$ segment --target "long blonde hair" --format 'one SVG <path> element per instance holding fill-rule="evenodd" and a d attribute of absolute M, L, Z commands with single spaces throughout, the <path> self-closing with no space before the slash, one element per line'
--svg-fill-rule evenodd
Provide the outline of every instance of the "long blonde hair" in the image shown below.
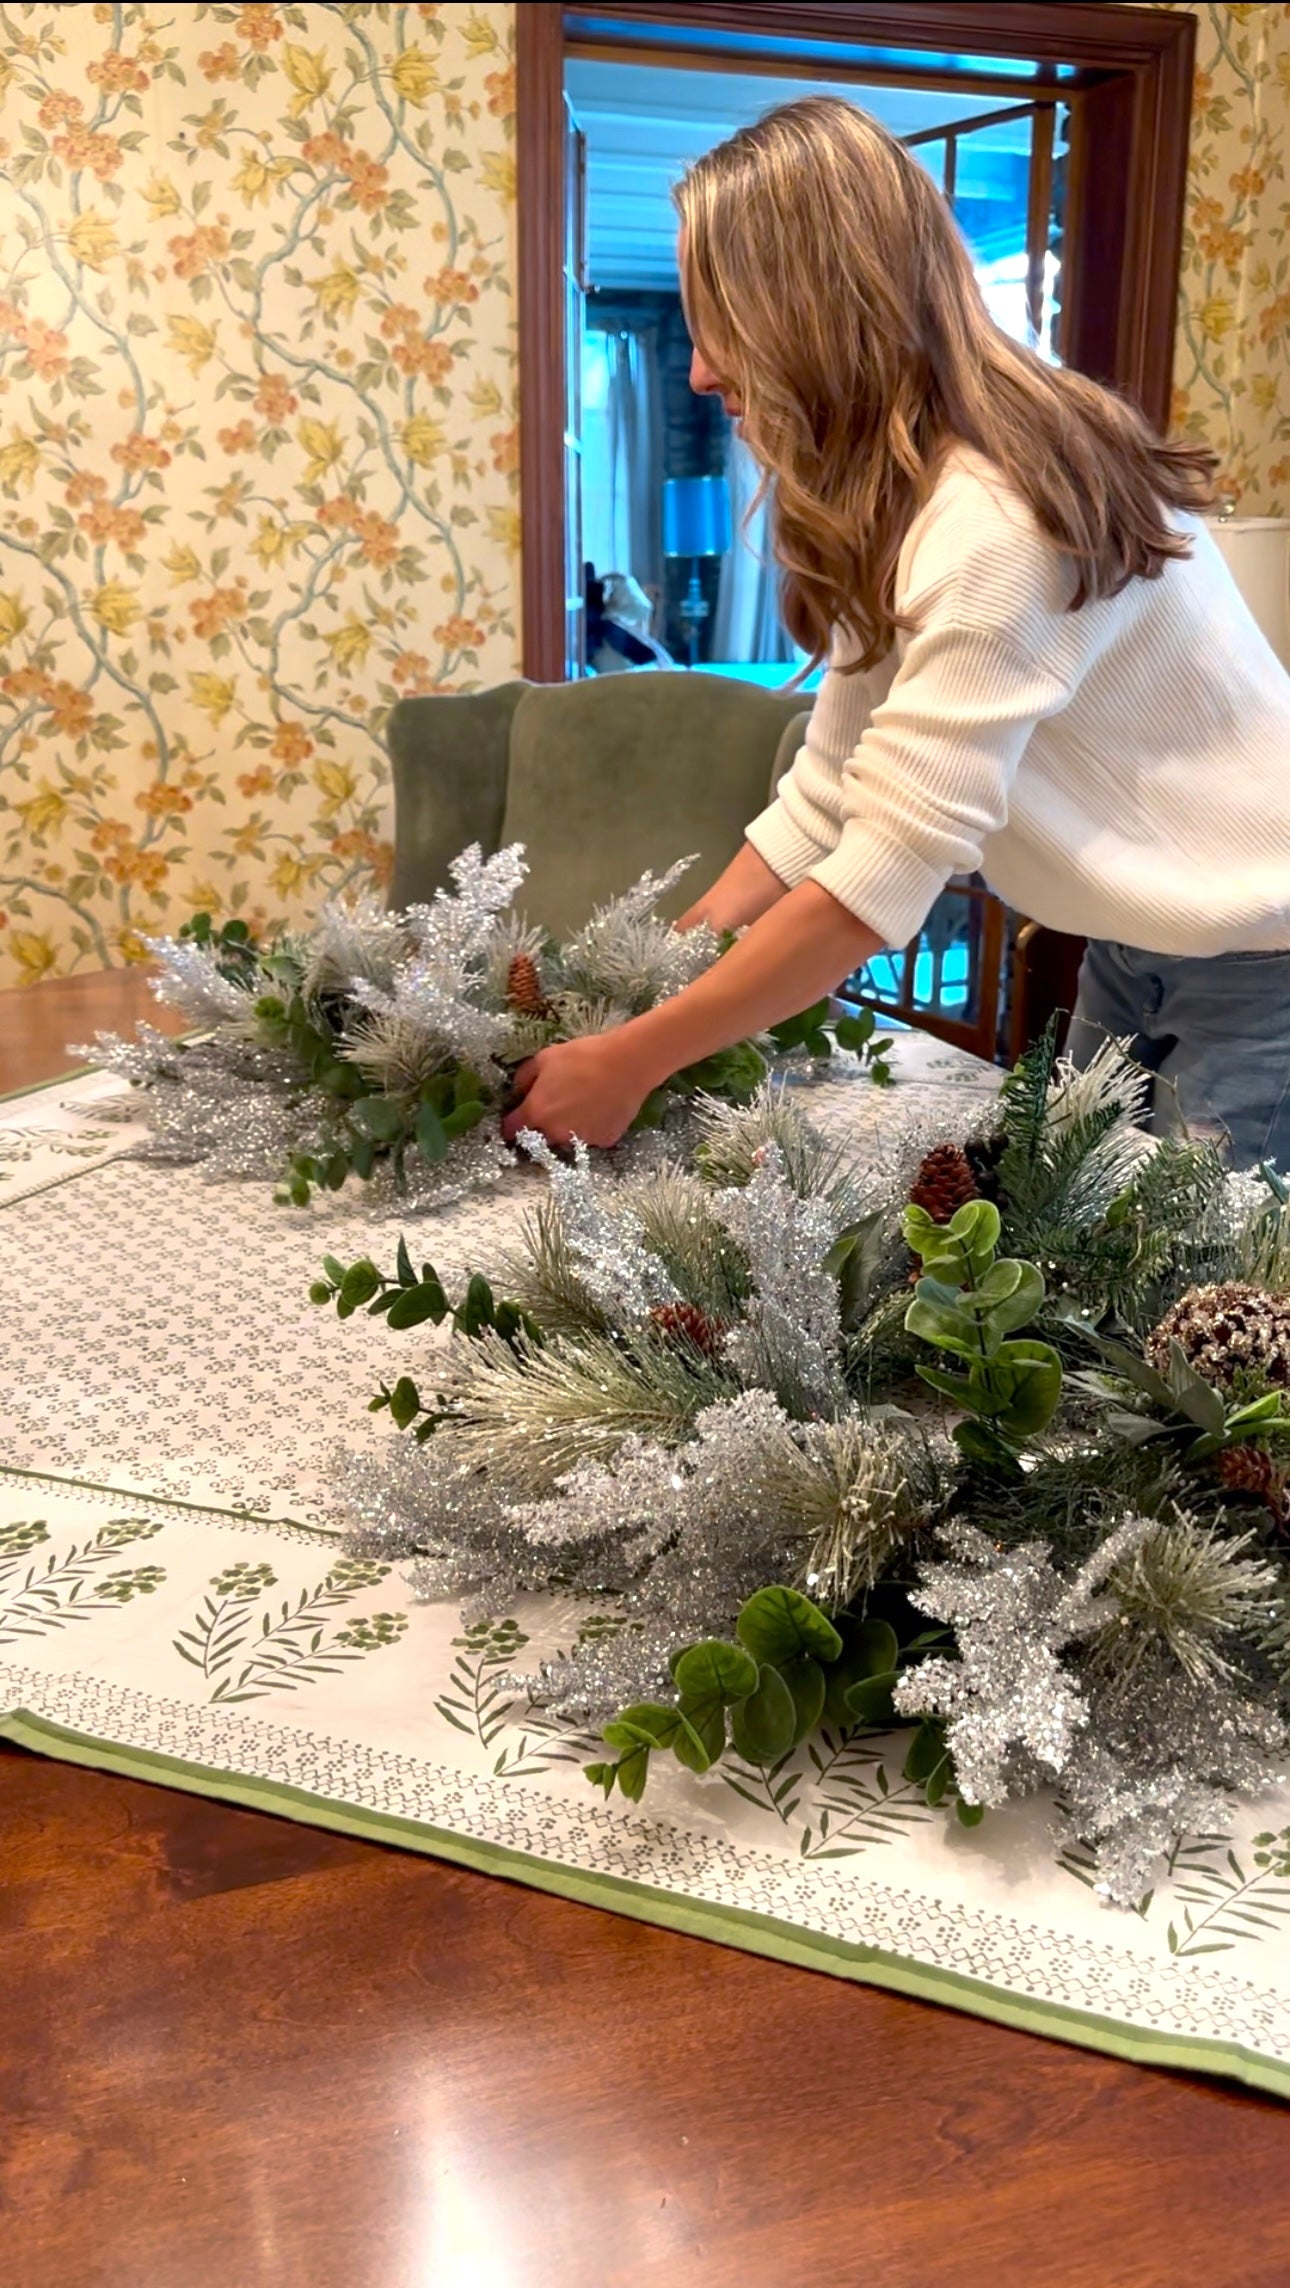
<path fill-rule="evenodd" d="M 900 546 L 955 439 L 976 448 L 1000 469 L 1076 569 L 1072 608 L 1160 572 L 1190 544 L 1168 521 L 1167 509 L 1200 510 L 1213 500 L 1214 457 L 1201 447 L 1160 442 L 1134 407 L 1075 371 L 1051 368 L 992 323 L 949 207 L 920 163 L 879 124 L 845 101 L 821 95 L 782 106 L 698 159 L 673 194 L 682 222 L 682 286 L 689 321 L 702 355 L 743 406 L 743 432 L 773 495 L 774 550 L 783 572 L 783 617 L 791 636 L 818 661 L 839 625 L 856 639 L 861 667 L 881 658 L 904 626 L 894 595 Z"/>

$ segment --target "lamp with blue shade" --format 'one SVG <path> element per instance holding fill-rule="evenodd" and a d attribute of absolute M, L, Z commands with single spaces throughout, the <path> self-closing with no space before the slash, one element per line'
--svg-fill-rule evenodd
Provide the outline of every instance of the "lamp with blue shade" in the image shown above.
<path fill-rule="evenodd" d="M 665 556 L 690 560 L 689 582 L 679 615 L 686 634 L 689 667 L 697 666 L 698 631 L 711 609 L 701 590 L 699 559 L 724 555 L 731 546 L 731 522 L 729 496 L 725 478 L 718 475 L 666 479 L 663 488 L 663 543 Z"/>

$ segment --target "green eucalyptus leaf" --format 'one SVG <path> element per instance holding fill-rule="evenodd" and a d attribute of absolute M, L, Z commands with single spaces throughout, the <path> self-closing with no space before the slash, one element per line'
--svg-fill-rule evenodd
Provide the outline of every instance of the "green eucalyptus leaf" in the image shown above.
<path fill-rule="evenodd" d="M 849 1685 L 844 1696 L 845 1721 L 873 1726 L 889 1726 L 898 1720 L 892 1694 L 899 1673 L 894 1667 L 886 1672 L 862 1678 Z"/>
<path fill-rule="evenodd" d="M 924 1783 L 930 1779 L 947 1756 L 943 1724 L 938 1719 L 924 1719 L 915 1731 L 906 1756 L 903 1768 L 903 1778 L 915 1784 Z"/>
<path fill-rule="evenodd" d="M 957 1423 L 951 1435 L 965 1459 L 1012 1483 L 1022 1482 L 1025 1475 L 1012 1449 L 993 1426 L 975 1419 Z"/>
<path fill-rule="evenodd" d="M 340 1285 L 340 1302 L 351 1312 L 369 1301 L 382 1287 L 381 1275 L 370 1259 L 359 1259 L 345 1270 Z"/>
<path fill-rule="evenodd" d="M 487 1108 L 483 1102 L 477 1099 L 456 1105 L 442 1120 L 442 1132 L 450 1142 L 474 1129 L 485 1117 Z"/>
<path fill-rule="evenodd" d="M 396 1255 L 396 1275 L 401 1286 L 412 1287 L 419 1282 L 408 1251 L 405 1238 L 400 1234 Z"/>
<path fill-rule="evenodd" d="M 947 1371 L 920 1364 L 915 1368 L 919 1378 L 929 1386 L 959 1405 L 971 1404 L 973 1392 L 973 1383 L 969 1377 L 953 1374 Z"/>
<path fill-rule="evenodd" d="M 433 1104 L 426 1100 L 419 1108 L 415 1128 L 415 1139 L 419 1153 L 427 1163 L 437 1164 L 446 1157 L 450 1142 L 443 1119 Z"/>
<path fill-rule="evenodd" d="M 682 1650 L 673 1663 L 673 1678 L 686 1705 L 688 1714 L 711 1707 L 726 1708 L 747 1697 L 756 1689 L 758 1680 L 758 1661 L 739 1645 L 722 1640 L 706 1640 Z"/>
<path fill-rule="evenodd" d="M 390 1395 L 389 1405 L 393 1419 L 400 1430 L 408 1428 L 422 1410 L 417 1386 L 405 1375 L 397 1380 Z"/>
<path fill-rule="evenodd" d="M 1047 1427 L 1061 1398 L 1062 1370 L 1060 1358 L 1050 1345 L 1029 1338 L 1004 1342 L 987 1368 L 993 1392 L 1004 1395 L 1004 1403 L 989 1409 L 999 1428 L 1015 1436 L 1035 1436 Z"/>
<path fill-rule="evenodd" d="M 375 1142 L 370 1137 L 359 1137 L 350 1149 L 350 1161 L 353 1172 L 363 1181 L 370 1180 L 375 1164 L 377 1148 Z"/>
<path fill-rule="evenodd" d="M 960 1796 L 956 1801 L 955 1814 L 959 1824 L 966 1828 L 971 1828 L 980 1824 L 985 1815 L 984 1806 L 967 1802 Z"/>
<path fill-rule="evenodd" d="M 773 1765 L 790 1750 L 795 1741 L 797 1710 L 792 1692 L 776 1668 L 767 1665 L 761 1669 L 756 1691 L 733 1708 L 731 1724 L 733 1747 L 744 1760 L 755 1765 Z"/>
<path fill-rule="evenodd" d="M 439 1325 L 447 1315 L 448 1305 L 442 1286 L 435 1276 L 411 1288 L 400 1289 L 389 1309 L 387 1323 L 395 1331 L 406 1330 L 429 1321 Z"/>
<path fill-rule="evenodd" d="M 687 1768 L 698 1774 L 704 1773 L 722 1756 L 726 1743 L 726 1713 L 724 1708 L 698 1708 L 683 1700 L 677 1712 L 679 1720 L 672 1744 L 677 1759 Z"/>
<path fill-rule="evenodd" d="M 377 1142 L 390 1143 L 403 1131 L 404 1116 L 398 1104 L 386 1096 L 370 1095 L 355 1101 L 351 1108 L 352 1116 L 365 1135 Z"/>
<path fill-rule="evenodd" d="M 754 1593 L 741 1608 L 735 1632 L 755 1661 L 781 1667 L 801 1654 L 809 1654 L 825 1662 L 835 1662 L 842 1650 L 842 1637 L 822 1609 L 799 1591 L 787 1586 L 769 1586 Z"/>
<path fill-rule="evenodd" d="M 979 1199 L 964 1204 L 956 1211 L 947 1228 L 950 1235 L 972 1257 L 992 1255 L 1000 1237 L 1001 1220 L 998 1208 L 990 1201 Z"/>
<path fill-rule="evenodd" d="M 463 1302 L 456 1315 L 457 1323 L 462 1332 L 472 1338 L 479 1336 L 485 1329 L 493 1326 L 495 1315 L 495 1301 L 492 1287 L 483 1275 L 478 1273 L 471 1276 Z"/>
<path fill-rule="evenodd" d="M 981 1353 L 980 1333 L 967 1311 L 957 1308 L 951 1310 L 941 1302 L 930 1302 L 917 1292 L 906 1312 L 904 1323 L 906 1331 L 935 1347 L 968 1360 L 977 1360 Z M 919 1282 L 920 1288 L 932 1282 Z"/>
<path fill-rule="evenodd" d="M 779 1672 L 791 1695 L 795 1711 L 795 1720 L 792 1745 L 796 1746 L 817 1729 L 823 1717 L 827 1688 L 826 1671 L 819 1661 L 809 1654 L 804 1653 L 782 1664 Z"/>
<path fill-rule="evenodd" d="M 865 1009 L 854 1014 L 849 1013 L 838 1019 L 834 1027 L 835 1037 L 840 1047 L 855 1054 L 860 1054 L 868 1046 L 876 1030 L 876 1017 L 872 1010 Z"/>
<path fill-rule="evenodd" d="M 896 1633 L 889 1623 L 877 1617 L 868 1617 L 863 1620 L 844 1618 L 841 1624 L 843 1651 L 839 1660 L 827 1672 L 824 1722 L 845 1729 L 855 1718 L 847 1697 L 852 1687 L 895 1671 L 900 1656 Z"/>

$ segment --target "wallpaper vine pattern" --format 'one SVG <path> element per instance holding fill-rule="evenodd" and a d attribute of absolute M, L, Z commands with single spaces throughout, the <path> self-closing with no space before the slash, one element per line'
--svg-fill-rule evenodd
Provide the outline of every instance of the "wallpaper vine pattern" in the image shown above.
<path fill-rule="evenodd" d="M 1221 454 L 1224 483 L 1247 513 L 1279 515 L 1290 509 L 1290 218 L 1285 177 L 1290 106 L 1290 6 L 1278 4 L 1198 6 L 1198 33 L 1187 213 L 1175 372 L 1174 428 L 1207 440 Z"/>
<path fill-rule="evenodd" d="M 514 674 L 517 489 L 512 10 L 503 6 L 25 5 L 0 10 L 0 985 L 141 958 L 144 936 L 203 906 L 260 923 L 304 915 L 326 891 L 386 876 L 391 858 L 382 719 L 399 694 L 467 688 Z"/>

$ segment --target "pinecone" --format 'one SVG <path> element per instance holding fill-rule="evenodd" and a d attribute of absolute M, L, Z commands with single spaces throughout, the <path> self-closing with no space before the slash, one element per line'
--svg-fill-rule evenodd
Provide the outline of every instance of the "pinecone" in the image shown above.
<path fill-rule="evenodd" d="M 965 1151 L 956 1144 L 946 1143 L 936 1147 L 923 1159 L 909 1195 L 910 1204 L 921 1208 L 938 1224 L 947 1224 L 959 1208 L 980 1196 L 973 1170 Z"/>
<path fill-rule="evenodd" d="M 1002 1160 L 1008 1148 L 1009 1140 L 1005 1133 L 997 1133 L 987 1138 L 970 1139 L 964 1146 L 964 1152 L 976 1184 L 979 1196 L 996 1205 L 1000 1204 L 1002 1188 L 999 1173 Z"/>
<path fill-rule="evenodd" d="M 549 1014 L 549 1004 L 543 990 L 540 976 L 535 961 L 527 952 L 521 951 L 513 956 L 508 967 L 506 987 L 507 1005 L 513 1012 L 541 1020 Z"/>
<path fill-rule="evenodd" d="M 1290 1299 L 1241 1282 L 1196 1286 L 1181 1297 L 1148 1338 L 1145 1352 L 1150 1363 L 1163 1373 L 1168 1367 L 1171 1341 L 1176 1341 L 1193 1369 L 1213 1386 L 1225 1390 L 1243 1371 L 1274 1387 L 1290 1390 Z"/>
<path fill-rule="evenodd" d="M 657 1306 L 650 1313 L 651 1323 L 666 1340 L 679 1344 L 686 1344 L 706 1358 L 712 1359 L 717 1355 L 724 1333 L 721 1323 L 710 1317 L 697 1306 L 684 1301 Z"/>
<path fill-rule="evenodd" d="M 1283 1485 L 1281 1474 L 1271 1456 L 1266 1450 L 1254 1445 L 1243 1444 L 1226 1449 L 1218 1456 L 1218 1473 L 1221 1483 L 1230 1491 L 1245 1494 L 1279 1507 Z"/>

